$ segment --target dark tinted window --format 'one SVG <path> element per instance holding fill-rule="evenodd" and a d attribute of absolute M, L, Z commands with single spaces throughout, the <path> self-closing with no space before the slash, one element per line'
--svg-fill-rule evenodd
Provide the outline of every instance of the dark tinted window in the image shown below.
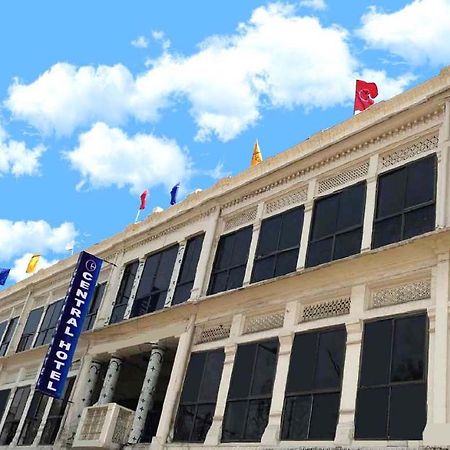
<path fill-rule="evenodd" d="M 0 445 L 9 445 L 13 439 L 15 435 L 27 401 L 30 391 L 30 386 L 25 386 L 21 387 L 18 387 L 15 392 L 4 423 L 0 436 Z"/>
<path fill-rule="evenodd" d="M 260 441 L 263 432 L 267 425 L 271 401 L 274 377 L 276 369 L 278 350 L 278 340 L 272 340 L 263 342 L 239 345 L 237 351 L 234 364 L 223 423 L 222 442 L 232 442 L 245 441 L 256 442 Z"/>
<path fill-rule="evenodd" d="M 183 442 L 203 442 L 210 427 L 213 419 L 219 385 L 222 373 L 224 358 L 224 353 L 222 349 L 213 351 L 192 354 L 186 375 L 175 425 L 174 437 L 174 441 Z"/>
<path fill-rule="evenodd" d="M 49 305 L 45 313 L 44 318 L 41 324 L 40 329 L 34 344 L 34 347 L 50 343 L 54 333 L 60 315 L 64 300 L 62 299 Z"/>
<path fill-rule="evenodd" d="M 29 349 L 31 347 L 35 333 L 39 324 L 43 311 L 43 307 L 31 311 L 28 317 L 21 337 L 16 351 L 19 352 Z"/>
<path fill-rule="evenodd" d="M 256 282 L 295 271 L 296 267 L 299 249 L 301 233 L 303 224 L 304 207 L 299 207 L 266 219 L 262 221 L 253 268 L 252 277 L 252 282 Z"/>
<path fill-rule="evenodd" d="M 14 334 L 18 321 L 18 317 L 15 317 L 9 321 L 8 325 L 1 341 L 0 350 L 0 357 L 5 355 L 7 351 L 10 342 Z"/>
<path fill-rule="evenodd" d="M 378 177 L 377 203 L 374 223 L 372 248 L 375 248 L 425 233 L 435 228 L 436 155 L 432 155 L 381 175 Z"/>
<path fill-rule="evenodd" d="M 10 389 L 5 389 L 7 390 L 0 390 L 0 423 L 2 419 L 5 412 L 5 411 L 9 397 L 10 391 Z"/>
<path fill-rule="evenodd" d="M 172 304 L 179 304 L 189 299 L 191 295 L 191 291 L 193 287 L 196 272 L 204 238 L 204 234 L 193 237 L 188 240 L 184 254 L 183 259 L 174 294 L 172 301 Z"/>
<path fill-rule="evenodd" d="M 75 379 L 74 377 L 67 379 L 64 390 L 62 399 L 54 399 L 50 408 L 49 414 L 47 418 L 39 444 L 42 445 L 49 445 L 53 444 L 57 436 L 66 407 L 67 407 Z"/>
<path fill-rule="evenodd" d="M 91 300 L 89 307 L 88 313 L 86 316 L 85 321 L 83 325 L 83 331 L 89 330 L 93 328 L 101 302 L 102 301 L 106 286 L 106 282 L 98 284 L 95 289 L 94 294 Z"/>
<path fill-rule="evenodd" d="M 315 202 L 307 256 L 306 266 L 309 267 L 334 260 L 340 259 L 360 252 L 362 236 L 366 188 L 365 182 L 344 189 L 327 197 L 319 199 Z"/>
<path fill-rule="evenodd" d="M 26 414 L 25 420 L 22 427 L 18 441 L 18 445 L 32 445 L 33 442 L 37 434 L 41 421 L 43 417 L 46 405 L 49 397 L 42 394 L 42 393 L 35 391 L 29 407 Z"/>
<path fill-rule="evenodd" d="M 252 235 L 252 227 L 250 226 L 221 237 L 217 249 L 209 286 L 208 294 L 212 294 L 228 290 L 242 286 L 247 262 L 249 249 Z"/>
<path fill-rule="evenodd" d="M 356 407 L 355 422 L 355 437 L 365 439 L 387 439 L 420 440 L 426 421 L 426 318 L 425 314 L 416 315 L 382 320 L 365 324 L 359 385 Z"/>
<path fill-rule="evenodd" d="M 132 288 L 137 270 L 139 263 L 138 261 L 135 261 L 126 265 L 124 272 L 115 302 L 114 303 L 112 312 L 110 320 L 110 323 L 115 323 L 119 322 L 123 320 L 124 315 L 131 293 Z"/>
<path fill-rule="evenodd" d="M 291 355 L 286 390 L 285 404 L 283 413 L 281 437 L 285 440 L 334 440 L 338 417 L 344 360 L 346 333 L 343 327 L 333 329 L 297 334 L 294 340 Z"/>
<path fill-rule="evenodd" d="M 164 306 L 178 250 L 178 245 L 174 245 L 160 252 L 151 255 L 147 257 L 141 278 L 139 284 L 131 313 L 131 317 L 135 317 L 158 310 L 162 309 Z"/>

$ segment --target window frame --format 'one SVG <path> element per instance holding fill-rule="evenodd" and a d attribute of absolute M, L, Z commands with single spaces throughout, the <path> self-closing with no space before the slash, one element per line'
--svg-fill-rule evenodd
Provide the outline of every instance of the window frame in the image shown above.
<path fill-rule="evenodd" d="M 418 236 L 419 236 L 423 233 L 412 236 L 408 238 L 405 235 L 405 217 L 408 213 L 434 205 L 435 209 L 434 216 L 434 226 L 428 233 L 436 229 L 437 184 L 438 182 L 438 164 L 436 151 L 432 153 L 413 160 L 394 168 L 379 173 L 377 177 L 376 190 L 375 205 L 371 238 L 371 249 L 375 249 L 380 248 Z M 384 176 L 397 172 L 406 171 L 405 180 L 405 195 L 406 193 L 406 187 L 408 180 L 408 168 L 421 161 L 427 160 L 425 159 L 434 159 L 434 172 L 433 199 L 413 206 L 405 207 L 399 212 L 380 217 L 377 217 L 377 213 L 380 201 L 379 195 L 380 191 L 380 179 Z M 397 217 L 401 217 L 400 239 L 383 245 L 374 246 L 375 241 L 376 225 L 383 222 Z M 406 194 L 403 199 L 403 206 L 406 201 Z"/>
<path fill-rule="evenodd" d="M 124 265 L 124 270 L 116 296 L 116 297 L 112 305 L 111 313 L 108 324 L 120 323 L 124 320 L 124 316 L 131 294 L 136 276 L 139 269 L 139 259 L 135 259 L 128 262 Z M 124 295 L 127 287 L 129 284 L 131 276 L 133 277 L 133 281 L 131 281 L 131 286 L 129 295 L 127 296 Z M 115 313 L 119 308 L 123 308 L 123 313 L 116 316 L 115 317 Z M 133 266 L 135 266 L 134 273 L 135 274 L 131 275 Z"/>
<path fill-rule="evenodd" d="M 331 325 L 326 327 L 310 329 L 303 331 L 296 332 L 293 339 L 291 349 L 291 355 L 294 347 L 294 343 L 296 335 L 317 334 L 319 335 L 316 343 L 316 347 L 314 356 L 314 366 L 313 379 L 317 371 L 319 351 L 320 341 L 320 335 L 334 331 L 344 331 L 344 341 L 342 355 L 342 372 L 340 375 L 340 383 L 338 387 L 318 388 L 313 387 L 303 391 L 287 392 L 290 367 L 291 365 L 291 356 L 285 386 L 283 408 L 281 417 L 280 434 L 280 441 L 293 442 L 299 439 L 290 439 L 283 436 L 285 417 L 287 399 L 304 396 L 311 396 L 311 407 L 308 424 L 308 436 L 311 428 L 311 422 L 313 414 L 314 402 L 315 396 L 323 394 L 339 394 L 339 398 L 338 415 L 336 423 L 336 431 L 339 421 L 339 416 L 340 404 L 342 397 L 342 390 L 344 374 L 348 335 L 345 324 L 341 324 Z M 326 439 L 314 438 L 306 437 L 300 441 L 311 441 L 330 442 Z"/>
<path fill-rule="evenodd" d="M 358 379 L 355 402 L 355 410 L 354 421 L 355 425 L 354 436 L 354 441 L 379 441 L 414 440 L 409 438 L 401 439 L 396 438 L 392 439 L 389 438 L 390 409 L 389 408 L 391 400 L 392 387 L 399 386 L 420 385 L 424 385 L 426 394 L 428 398 L 428 367 L 429 345 L 429 318 L 426 310 L 418 310 L 398 314 L 378 317 L 365 320 L 362 334 L 361 345 L 361 349 L 359 357 L 359 364 Z M 425 317 L 424 339 L 423 368 L 422 380 L 390 381 L 387 383 L 368 386 L 361 386 L 363 354 L 366 330 L 366 324 L 387 320 L 392 321 L 421 316 Z M 367 391 L 377 389 L 388 389 L 388 407 L 386 415 L 386 437 L 356 437 L 356 418 L 358 403 L 358 396 L 360 391 Z M 392 326 L 390 351 L 389 370 L 389 378 L 392 374 L 393 352 L 394 348 L 395 326 Z M 425 402 L 425 413 L 427 416 L 427 402 Z"/>
<path fill-rule="evenodd" d="M 88 311 L 86 315 L 85 320 L 83 324 L 82 332 L 89 331 L 94 327 L 98 312 L 99 309 L 106 291 L 107 281 L 97 284 L 95 288 L 93 297 L 90 302 Z M 95 311 L 92 310 L 95 308 Z"/>
<path fill-rule="evenodd" d="M 18 316 L 11 318 L 8 322 L 8 323 L 7 327 L 0 342 L 0 357 L 2 357 L 6 355 L 10 344 L 15 333 L 19 319 L 19 316 Z M 5 341 L 6 336 L 9 340 L 5 342 Z"/>
<path fill-rule="evenodd" d="M 50 304 L 46 307 L 42 317 L 41 318 L 41 322 L 32 346 L 34 348 L 45 345 L 48 345 L 51 341 L 55 331 L 56 331 L 56 327 L 64 305 L 64 298 L 56 301 Z M 51 310 L 51 315 L 48 326 L 43 330 L 44 323 L 49 313 Z M 38 343 L 40 336 L 44 336 L 42 341 L 44 342 Z M 59 313 L 54 317 L 55 312 L 59 308 Z M 49 340 L 47 341 L 49 334 L 50 334 Z M 51 321 L 54 320 L 54 322 Z"/>
<path fill-rule="evenodd" d="M 198 265 L 203 247 L 205 235 L 205 232 L 192 236 L 187 239 L 185 250 L 178 275 L 173 294 L 172 301 L 172 305 L 179 304 L 186 302 L 191 296 L 191 292 L 187 298 L 183 300 L 174 302 L 176 300 L 176 296 L 178 288 L 183 287 L 189 284 L 194 285 L 198 267 Z M 190 243 L 196 239 L 201 239 L 200 245 L 200 249 L 196 263 L 195 268 L 194 274 L 192 278 L 181 282 L 180 279 L 183 273 L 183 269 L 186 261 L 186 253 L 188 249 Z"/>
<path fill-rule="evenodd" d="M 39 431 L 39 428 L 44 416 L 49 397 L 36 390 L 35 389 L 30 403 L 27 409 L 22 427 L 20 431 L 17 446 L 31 446 L 36 438 Z M 34 398 L 37 398 L 37 406 L 33 412 L 32 410 Z M 31 417 L 29 413 L 33 413 Z M 32 438 L 30 442 L 30 437 Z"/>
<path fill-rule="evenodd" d="M 44 312 L 44 306 L 41 306 L 30 311 L 29 313 L 18 344 L 17 346 L 16 353 L 18 353 L 32 349 L 37 332 L 41 325 Z M 32 332 L 30 331 L 25 334 L 25 332 L 27 325 L 32 313 L 41 310 L 36 328 Z"/>
<path fill-rule="evenodd" d="M 313 206 L 311 221 L 307 246 L 305 265 L 306 268 L 315 267 L 355 255 L 361 253 L 362 239 L 364 231 L 364 221 L 367 199 L 367 181 L 365 178 L 364 180 L 356 182 L 325 195 L 315 198 Z M 318 202 L 319 202 L 337 195 L 341 195 L 345 192 L 358 186 L 363 186 L 364 193 L 362 203 L 362 215 L 360 223 L 357 225 L 352 225 L 321 237 L 317 239 L 313 239 L 315 221 L 316 219 L 316 211 Z M 334 258 L 336 249 L 336 237 L 358 230 L 361 229 L 361 241 L 359 251 L 356 253 L 339 258 Z M 332 237 L 331 259 L 315 264 L 311 264 L 309 260 L 311 249 L 311 244 L 313 244 L 330 239 Z M 336 223 L 339 213 L 339 208 L 336 217 Z M 340 203 L 338 203 L 338 207 L 340 207 Z"/>
<path fill-rule="evenodd" d="M 230 389 L 228 392 L 225 408 L 222 421 L 222 428 L 221 443 L 234 443 L 249 442 L 256 443 L 253 438 L 248 439 L 244 437 L 247 430 L 247 425 L 249 417 L 249 410 L 251 401 L 265 400 L 269 400 L 269 410 L 267 416 L 267 421 L 269 420 L 270 412 L 270 407 L 272 402 L 275 379 L 279 360 L 280 348 L 280 344 L 278 336 L 277 336 L 260 341 L 250 342 L 244 342 L 237 345 L 256 345 L 257 347 L 252 365 L 252 369 L 249 387 L 249 392 L 247 396 L 243 397 L 237 397 L 230 399 Z M 269 394 L 251 394 L 255 377 L 255 371 L 258 360 L 259 347 L 269 342 L 276 342 L 277 346 L 277 351 L 276 355 L 275 368 L 273 376 L 271 389 Z M 245 411 L 245 423 L 242 429 L 241 437 L 237 439 L 231 440 L 224 439 L 224 427 L 228 409 L 230 403 L 245 402 L 246 402 Z M 236 356 L 233 364 L 233 368 L 230 379 L 230 388 L 232 382 L 236 361 Z"/>
<path fill-rule="evenodd" d="M 205 380 L 205 376 L 208 360 L 211 353 L 221 352 L 222 356 L 222 367 L 217 388 L 216 398 L 214 404 L 214 411 L 217 405 L 217 397 L 220 386 L 220 383 L 225 364 L 225 352 L 223 347 L 197 352 L 192 352 L 191 355 L 198 354 L 204 353 L 206 354 L 199 383 L 199 389 L 197 393 L 197 397 L 195 401 L 183 401 L 182 398 L 183 390 L 182 388 L 174 425 L 174 433 L 173 442 L 192 443 L 201 443 L 205 442 L 192 439 L 195 428 L 195 421 L 197 417 L 199 407 L 206 405 L 211 405 L 213 402 L 200 399 L 201 388 Z M 195 412 L 190 431 L 188 440 L 178 440 L 176 436 L 176 431 L 178 422 L 180 415 L 181 408 L 186 406 L 191 406 L 195 407 Z M 188 364 L 184 378 L 185 380 L 188 372 L 189 364 Z M 184 380 L 183 382 L 183 387 L 184 389 Z"/>
<path fill-rule="evenodd" d="M 277 272 L 277 266 L 280 255 L 297 249 L 297 262 L 299 253 L 304 221 L 305 208 L 304 204 L 292 208 L 288 209 L 276 214 L 266 217 L 261 221 L 255 255 L 252 264 L 252 270 L 250 283 L 254 283 L 266 280 L 272 279 L 277 276 L 283 276 L 274 274 Z M 295 211 L 295 210 L 299 210 L 301 214 L 299 226 L 299 237 L 297 245 L 282 249 L 279 248 L 282 235 L 283 222 L 287 215 Z M 277 249 L 269 253 L 258 257 L 258 252 L 262 243 L 262 236 L 263 224 L 268 221 L 276 218 L 281 217 L 280 227 L 278 231 L 278 236 L 276 248 Z M 273 268 L 273 272 L 271 276 L 257 281 L 254 281 L 255 267 L 258 262 L 268 259 L 275 256 L 275 260 Z M 292 270 L 286 273 L 286 274 L 295 272 L 297 266 Z"/>
<path fill-rule="evenodd" d="M 8 411 L 6 411 L 6 417 L 4 417 L 2 429 L 0 431 L 0 445 L 9 445 L 13 440 L 18 430 L 19 425 L 23 414 L 26 408 L 29 397 L 31 393 L 31 385 L 26 385 L 17 386 L 14 391 L 12 399 L 8 406 L 9 406 Z M 12 414 L 12 418 L 9 419 L 10 412 L 17 394 L 19 391 L 22 393 L 20 398 L 18 404 L 17 410 Z M 6 439 L 4 444 L 2 440 L 3 434 L 7 425 L 10 426 L 5 437 Z M 14 419 L 17 417 L 20 405 L 23 405 L 20 412 L 19 419 Z M 22 397 L 25 395 L 25 398 Z M 13 430 L 13 433 L 10 431 Z"/>
<path fill-rule="evenodd" d="M 160 308 L 155 307 L 155 309 L 151 309 L 150 299 L 155 295 L 159 295 L 166 291 L 165 300 L 166 301 L 170 286 L 170 282 L 173 275 L 179 248 L 179 243 L 177 242 L 157 250 L 147 255 L 143 267 L 138 286 L 137 287 L 136 292 L 131 309 L 130 318 L 142 316 L 163 309 L 164 305 Z M 170 277 L 169 277 L 166 289 L 159 289 L 153 290 L 154 285 L 159 273 L 162 263 L 163 256 L 173 249 L 176 249 Z M 149 295 L 138 298 L 138 294 L 142 283 L 145 282 L 144 278 L 145 268 L 147 263 L 151 257 L 157 257 L 158 257 L 155 270 L 149 286 L 151 286 L 150 293 Z M 139 302 L 146 300 L 149 302 L 145 312 L 141 314 L 135 314 Z"/>
<path fill-rule="evenodd" d="M 245 264 L 240 264 L 228 267 L 224 269 L 216 269 L 215 267 L 218 261 L 219 249 L 222 240 L 226 237 L 232 236 L 249 229 L 252 231 L 250 235 L 249 246 L 249 251 L 251 245 L 253 230 L 253 224 L 252 224 L 242 227 L 228 233 L 223 234 L 219 236 L 219 240 L 216 247 L 215 252 L 213 263 L 209 278 L 209 282 L 206 296 L 222 293 L 230 290 L 235 289 L 242 287 L 243 283 L 239 287 L 226 289 L 216 292 L 212 292 L 213 283 L 216 276 L 221 273 L 227 273 L 227 282 L 228 284 L 230 273 L 231 271 L 238 268 L 244 267 L 244 274 L 243 281 L 245 277 L 245 272 L 246 268 L 249 263 L 249 252 L 247 258 Z M 231 253 L 233 253 L 235 245 L 235 241 L 234 239 Z"/>

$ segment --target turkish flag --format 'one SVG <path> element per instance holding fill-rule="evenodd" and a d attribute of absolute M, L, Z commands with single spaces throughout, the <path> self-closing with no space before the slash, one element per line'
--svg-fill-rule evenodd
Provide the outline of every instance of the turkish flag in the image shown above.
<path fill-rule="evenodd" d="M 141 201 L 139 209 L 141 210 L 145 209 L 146 205 L 146 203 L 148 192 L 146 189 L 140 196 L 140 201 Z"/>
<path fill-rule="evenodd" d="M 355 98 L 354 105 L 354 112 L 359 111 L 363 111 L 374 103 L 374 99 L 378 94 L 378 89 L 376 83 L 371 82 L 367 82 L 360 80 L 356 80 Z"/>

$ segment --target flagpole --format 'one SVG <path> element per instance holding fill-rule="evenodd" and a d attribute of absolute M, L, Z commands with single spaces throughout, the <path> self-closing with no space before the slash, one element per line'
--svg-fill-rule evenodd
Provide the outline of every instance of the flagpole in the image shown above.
<path fill-rule="evenodd" d="M 136 217 L 134 223 L 137 223 L 138 220 L 140 215 L 141 209 L 138 209 Z"/>

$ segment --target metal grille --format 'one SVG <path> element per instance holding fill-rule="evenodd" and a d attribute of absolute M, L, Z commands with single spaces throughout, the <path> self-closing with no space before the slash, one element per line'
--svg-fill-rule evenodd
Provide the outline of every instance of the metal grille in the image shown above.
<path fill-rule="evenodd" d="M 257 212 L 257 208 L 256 207 L 245 211 L 226 220 L 224 229 L 226 231 L 242 225 L 246 224 L 255 220 Z"/>
<path fill-rule="evenodd" d="M 112 438 L 112 442 L 115 443 L 121 444 L 125 443 L 129 436 L 132 424 L 133 416 L 133 412 L 126 409 L 120 408 L 114 430 Z"/>
<path fill-rule="evenodd" d="M 417 155 L 434 149 L 438 147 L 439 140 L 438 135 L 434 135 L 429 137 L 415 143 L 411 145 L 404 147 L 381 157 L 381 167 L 384 168 L 390 167 L 402 161 L 412 158 Z"/>
<path fill-rule="evenodd" d="M 197 327 L 196 329 L 194 341 L 195 344 L 211 342 L 227 338 L 230 336 L 231 323 L 227 324 L 220 324 L 213 326 L 209 326 Z"/>
<path fill-rule="evenodd" d="M 320 181 L 318 185 L 318 193 L 320 194 L 329 190 L 347 183 L 353 181 L 363 178 L 367 175 L 369 166 L 369 162 L 365 162 L 365 163 L 359 166 L 345 171 L 333 176 Z"/>
<path fill-rule="evenodd" d="M 265 213 L 268 214 L 290 206 L 296 205 L 307 200 L 307 188 L 303 187 L 302 189 L 291 192 L 284 196 L 269 202 L 265 205 Z"/>
<path fill-rule="evenodd" d="M 94 408 L 89 408 L 87 411 L 80 435 L 80 440 L 84 441 L 89 440 L 99 440 L 101 435 L 102 429 L 104 424 L 108 409 L 108 405 L 103 406 L 98 406 Z"/>
<path fill-rule="evenodd" d="M 376 290 L 372 294 L 372 306 L 373 308 L 403 303 L 412 301 L 416 301 L 431 298 L 431 280 L 423 280 L 415 282 L 393 287 Z"/>
<path fill-rule="evenodd" d="M 301 313 L 300 321 L 303 322 L 349 314 L 351 301 L 349 296 L 348 296 L 326 301 L 309 305 L 306 305 Z"/>
<path fill-rule="evenodd" d="M 284 311 L 278 311 L 280 312 L 271 313 L 250 317 L 246 317 L 245 321 L 243 334 L 247 334 L 282 327 L 284 319 Z"/>

